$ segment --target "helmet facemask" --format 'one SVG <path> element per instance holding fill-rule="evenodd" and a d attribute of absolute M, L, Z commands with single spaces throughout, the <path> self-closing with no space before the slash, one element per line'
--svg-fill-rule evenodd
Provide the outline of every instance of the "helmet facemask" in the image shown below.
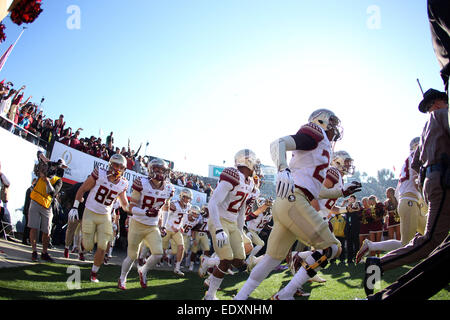
<path fill-rule="evenodd" d="M 150 167 L 149 173 L 149 177 L 158 181 L 162 181 L 161 182 L 166 180 L 168 176 L 168 172 L 167 168 L 164 167 L 159 165 L 154 165 Z"/>

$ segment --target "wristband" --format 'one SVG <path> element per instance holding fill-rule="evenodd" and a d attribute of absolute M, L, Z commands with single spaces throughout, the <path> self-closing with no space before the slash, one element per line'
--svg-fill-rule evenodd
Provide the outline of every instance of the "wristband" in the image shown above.
<path fill-rule="evenodd" d="M 75 200 L 73 205 L 73 209 L 74 208 L 78 209 L 79 203 L 79 201 L 77 200 Z"/>

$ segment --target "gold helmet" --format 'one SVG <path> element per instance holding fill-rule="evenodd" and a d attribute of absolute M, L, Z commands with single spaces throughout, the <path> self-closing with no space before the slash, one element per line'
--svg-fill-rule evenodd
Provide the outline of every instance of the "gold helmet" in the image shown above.
<path fill-rule="evenodd" d="M 410 143 L 410 150 L 411 152 L 415 150 L 419 145 L 420 141 L 420 137 L 416 137 L 412 139 Z"/>
<path fill-rule="evenodd" d="M 243 149 L 239 151 L 238 151 L 235 156 L 235 165 L 236 167 L 241 166 L 247 167 L 249 169 L 253 172 L 259 168 L 260 163 L 256 156 L 254 152 L 248 149 Z"/>
<path fill-rule="evenodd" d="M 113 155 L 112 155 L 109 161 L 109 165 L 108 170 L 109 174 L 113 175 L 116 179 L 121 177 L 125 171 L 127 167 L 127 161 L 125 157 L 123 155 L 119 154 L 115 154 Z"/>
<path fill-rule="evenodd" d="M 155 158 L 148 163 L 148 175 L 150 179 L 155 179 L 159 181 L 163 181 L 167 179 L 169 175 L 170 171 L 170 169 L 166 162 L 166 161 L 163 160 L 158 158 Z"/>
<path fill-rule="evenodd" d="M 341 140 L 343 134 L 343 130 L 340 125 L 340 121 L 338 117 L 331 111 L 327 109 L 318 109 L 311 114 L 308 120 L 309 122 L 313 122 L 321 127 L 327 132 L 331 131 L 332 135 L 330 142 Z"/>
<path fill-rule="evenodd" d="M 193 194 L 191 190 L 187 188 L 183 188 L 180 193 L 179 198 L 181 201 L 183 197 L 189 198 L 188 199 L 191 201 L 193 198 Z"/>
<path fill-rule="evenodd" d="M 332 160 L 332 166 L 336 167 L 339 171 L 345 174 L 353 175 L 354 171 L 355 168 L 353 164 L 353 160 L 349 154 L 345 151 L 341 150 L 341 151 L 334 152 Z"/>
<path fill-rule="evenodd" d="M 199 206 L 195 205 L 193 205 L 190 210 L 189 213 L 195 217 L 196 219 L 200 214 L 201 210 Z"/>

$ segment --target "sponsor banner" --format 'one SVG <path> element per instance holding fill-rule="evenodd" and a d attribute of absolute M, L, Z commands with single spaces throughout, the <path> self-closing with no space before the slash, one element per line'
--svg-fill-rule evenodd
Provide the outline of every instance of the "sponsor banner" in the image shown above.
<path fill-rule="evenodd" d="M 108 162 L 69 147 L 59 142 L 55 142 L 50 159 L 52 161 L 56 161 L 60 158 L 64 159 L 68 167 L 65 171 L 64 177 L 64 181 L 71 183 L 84 182 L 95 168 L 101 168 L 107 170 L 108 168 Z M 129 181 L 129 185 L 127 195 L 131 197 L 131 188 L 134 180 L 138 177 L 146 178 L 146 176 L 127 169 L 124 174 L 124 177 Z M 201 206 L 206 203 L 207 195 L 203 193 L 190 189 L 193 193 L 194 198 L 191 203 L 193 204 Z M 174 185 L 176 191 L 174 198 L 177 199 L 182 187 L 176 186 Z"/>
<path fill-rule="evenodd" d="M 0 155 L 1 171 L 6 176 L 10 183 L 9 192 L 8 194 L 9 198 L 6 207 L 11 217 L 11 223 L 17 232 L 23 232 L 24 221 L 23 210 L 26 192 L 31 185 L 34 176 L 33 173 L 34 165 L 38 162 L 37 157 L 37 152 L 42 151 L 45 155 L 45 150 L 17 136 L 0 127 L 0 146 L 1 150 Z"/>
<path fill-rule="evenodd" d="M 217 178 L 217 180 L 220 176 L 220 175 L 225 168 L 226 167 L 220 166 L 209 165 L 209 177 L 212 178 Z"/>

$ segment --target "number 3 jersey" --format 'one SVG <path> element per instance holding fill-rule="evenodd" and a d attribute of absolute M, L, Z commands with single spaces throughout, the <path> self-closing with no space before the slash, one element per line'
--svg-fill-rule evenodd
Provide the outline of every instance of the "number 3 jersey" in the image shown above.
<path fill-rule="evenodd" d="M 230 167 L 231 168 L 225 168 L 222 172 L 219 179 L 219 183 L 223 181 L 229 182 L 233 187 L 233 188 L 226 196 L 223 202 L 217 204 L 219 211 L 219 216 L 231 222 L 236 222 L 240 210 L 246 203 L 247 198 L 251 195 L 254 190 L 254 184 L 253 179 L 249 178 L 247 184 L 245 177 L 238 169 Z"/>
<path fill-rule="evenodd" d="M 91 174 L 91 178 L 92 176 L 96 182 L 95 186 L 91 189 L 87 198 L 86 202 L 85 207 L 94 212 L 98 214 L 111 214 L 112 209 L 115 201 L 119 194 L 128 189 L 128 181 L 123 177 L 120 178 L 119 182 L 115 184 L 109 181 L 108 178 L 107 171 L 103 169 L 99 168 L 95 168 Z"/>
<path fill-rule="evenodd" d="M 184 209 L 180 204 L 180 200 L 178 200 L 170 204 L 169 216 L 166 224 L 166 228 L 168 228 L 169 232 L 171 228 L 173 228 L 180 229 L 183 225 L 183 220 L 184 218 L 188 213 L 191 208 L 191 204 L 189 202 Z"/>
<path fill-rule="evenodd" d="M 131 218 L 145 225 L 154 226 L 158 225 L 159 217 L 159 211 L 164 204 L 165 204 L 166 200 L 172 197 L 174 193 L 174 187 L 169 183 L 165 182 L 162 189 L 155 189 L 151 184 L 149 178 L 136 178 L 133 183 L 132 188 L 132 202 L 140 208 L 146 210 L 154 209 L 154 212 L 149 214 L 151 216 L 143 215 L 133 215 Z"/>
<path fill-rule="evenodd" d="M 323 128 L 314 123 L 311 122 L 301 127 L 297 134 L 306 134 L 315 140 L 318 144 L 315 149 L 306 151 L 302 150 L 294 150 L 289 165 L 295 185 L 307 190 L 306 191 L 306 196 L 310 198 L 318 198 L 325 176 L 326 169 L 328 168 L 330 161 L 330 157 L 332 153 L 331 144 Z"/>

